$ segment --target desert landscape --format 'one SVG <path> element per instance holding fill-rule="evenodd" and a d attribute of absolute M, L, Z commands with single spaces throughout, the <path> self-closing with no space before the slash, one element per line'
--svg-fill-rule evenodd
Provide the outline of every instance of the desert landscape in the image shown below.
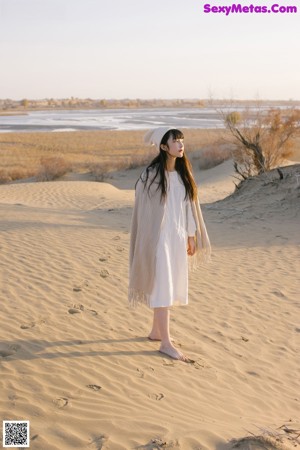
<path fill-rule="evenodd" d="M 1 420 L 30 420 L 31 450 L 135 450 L 166 449 L 220 450 L 294 449 L 300 446 L 299 278 L 300 262 L 300 150 L 282 171 L 282 178 L 276 169 L 248 180 L 235 192 L 233 162 L 229 158 L 214 168 L 199 170 L 199 144 L 210 144 L 212 135 L 187 130 L 187 143 L 213 251 L 211 263 L 189 275 L 189 306 L 172 309 L 171 332 L 175 342 L 194 362 L 189 364 L 173 360 L 158 352 L 158 344 L 147 339 L 153 314 L 145 307 L 130 309 L 127 302 L 129 233 L 134 197 L 134 185 L 150 154 L 145 155 L 140 144 L 143 132 L 123 133 L 114 155 L 106 151 L 101 162 L 83 132 L 76 135 L 76 152 L 68 153 L 66 145 L 71 133 L 43 136 L 37 153 L 25 151 L 32 143 L 33 135 L 1 134 L 2 147 L 16 150 L 2 155 L 5 160 L 0 188 L 1 232 L 1 298 L 0 355 Z M 65 163 L 65 171 L 55 181 L 35 182 L 55 161 L 41 163 L 41 157 L 49 157 L 47 138 L 57 140 L 57 152 L 65 154 L 64 161 L 56 161 L 60 168 Z M 109 147 L 110 133 L 98 132 L 97 137 Z M 107 176 L 103 170 L 109 166 L 115 169 Z M 86 150 L 85 159 L 79 154 L 83 145 Z M 132 158 L 132 147 L 139 158 Z M 120 162 L 126 157 L 126 168 Z M 72 173 L 67 171 L 72 161 Z"/>

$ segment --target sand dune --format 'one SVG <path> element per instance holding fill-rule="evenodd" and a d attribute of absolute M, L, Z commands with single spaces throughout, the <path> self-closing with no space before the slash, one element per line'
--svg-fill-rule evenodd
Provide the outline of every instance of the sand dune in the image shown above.
<path fill-rule="evenodd" d="M 283 424 L 290 430 L 300 428 L 299 324 L 299 225 L 300 165 L 285 168 L 283 181 L 273 171 L 267 177 L 248 181 L 239 192 L 233 195 L 232 166 L 227 162 L 204 173 L 196 173 L 205 217 L 213 246 L 213 258 L 210 265 L 190 275 L 190 303 L 188 307 L 173 309 L 171 325 L 176 344 L 195 360 L 195 364 L 185 364 L 165 357 L 157 351 L 158 345 L 146 339 L 151 321 L 151 313 L 145 306 L 131 311 L 127 305 L 129 228 L 134 198 L 133 186 L 140 170 L 116 174 L 109 184 L 84 181 L 63 181 L 44 183 L 19 183 L 0 186 L 1 303 L 2 307 L 0 334 L 1 392 L 1 416 L 3 420 L 30 419 L 32 450 L 107 449 L 209 449 L 224 450 L 238 447 L 244 449 L 276 448 L 253 437 L 277 432 L 281 434 L 283 448 L 295 448 L 288 438 L 296 435 L 279 429 Z"/>

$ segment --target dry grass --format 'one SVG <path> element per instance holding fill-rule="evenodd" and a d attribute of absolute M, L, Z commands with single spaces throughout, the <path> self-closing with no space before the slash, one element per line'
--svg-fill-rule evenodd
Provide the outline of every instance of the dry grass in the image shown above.
<path fill-rule="evenodd" d="M 61 177 L 66 174 L 70 170 L 70 166 L 63 157 L 56 156 L 50 157 L 42 157 L 40 161 L 40 169 L 36 176 L 37 181 L 51 181 Z"/>
<path fill-rule="evenodd" d="M 213 168 L 227 160 L 232 158 L 232 151 L 231 147 L 227 144 L 223 144 L 219 142 L 216 142 L 204 148 L 193 156 L 193 161 L 196 161 L 197 165 L 200 170 L 205 170 Z"/>
<path fill-rule="evenodd" d="M 6 133 L 0 134 L 0 151 L 1 159 L 0 182 L 7 182 L 22 178 L 35 177 L 42 179 L 51 179 L 47 176 L 56 178 L 67 171 L 79 173 L 91 172 L 97 180 L 103 178 L 107 173 L 117 170 L 135 167 L 145 164 L 155 156 L 156 152 L 154 148 L 146 148 L 143 144 L 143 136 L 146 130 L 130 131 L 103 131 L 75 132 L 66 132 L 52 133 L 48 132 L 28 133 Z M 186 150 L 190 154 L 217 141 L 221 134 L 221 130 L 212 130 L 184 129 Z M 41 169 L 41 161 L 44 168 Z"/>

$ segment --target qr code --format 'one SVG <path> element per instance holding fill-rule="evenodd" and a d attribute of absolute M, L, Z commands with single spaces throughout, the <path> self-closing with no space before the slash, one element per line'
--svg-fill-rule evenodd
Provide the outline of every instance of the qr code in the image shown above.
<path fill-rule="evenodd" d="M 15 420 L 17 421 L 3 421 L 3 447 L 29 447 L 29 439 L 30 441 L 29 432 L 29 421 Z"/>

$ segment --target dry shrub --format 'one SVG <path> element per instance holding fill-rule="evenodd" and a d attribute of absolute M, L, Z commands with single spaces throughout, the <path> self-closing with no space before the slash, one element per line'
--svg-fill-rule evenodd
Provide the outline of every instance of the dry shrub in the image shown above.
<path fill-rule="evenodd" d="M 245 111 L 241 114 L 233 112 L 224 116 L 224 122 L 231 134 L 236 147 L 233 157 L 235 172 L 243 179 L 269 171 L 283 164 L 287 159 L 292 158 L 296 144 L 296 138 L 300 136 L 300 109 L 291 108 L 283 110 L 277 109 L 273 109 L 266 111 L 258 108 L 256 111 Z"/>
<path fill-rule="evenodd" d="M 9 172 L 7 170 L 1 169 L 0 172 L 0 184 L 3 184 L 11 181 L 11 178 Z"/>
<path fill-rule="evenodd" d="M 193 160 L 195 160 L 198 162 L 198 166 L 200 170 L 205 170 L 213 168 L 227 160 L 232 157 L 232 151 L 228 146 L 216 143 L 202 149 L 200 152 L 199 152 L 193 156 Z"/>
<path fill-rule="evenodd" d="M 42 157 L 40 161 L 41 166 L 39 171 L 37 175 L 37 181 L 49 181 L 57 179 L 66 174 L 71 169 L 69 165 L 64 158 L 56 156 L 57 157 Z"/>
<path fill-rule="evenodd" d="M 17 169 L 4 169 L 0 170 L 0 184 L 3 184 L 11 182 L 17 180 L 25 179 L 31 177 L 35 175 L 35 172 L 30 170 L 19 168 L 15 168 Z"/>
<path fill-rule="evenodd" d="M 95 181 L 99 181 L 101 182 L 108 178 L 109 178 L 109 172 L 113 171 L 112 165 L 110 162 L 106 161 L 107 162 L 98 163 L 94 163 L 89 166 L 90 174 L 94 177 Z"/>

